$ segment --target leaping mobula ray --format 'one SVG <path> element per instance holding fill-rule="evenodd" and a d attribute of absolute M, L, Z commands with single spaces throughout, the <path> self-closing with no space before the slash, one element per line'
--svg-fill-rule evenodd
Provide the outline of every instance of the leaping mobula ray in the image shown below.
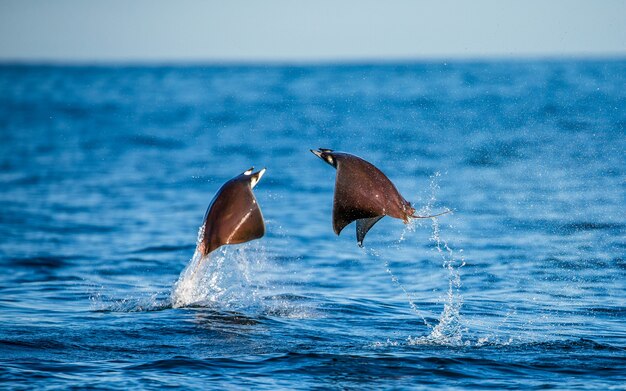
<path fill-rule="evenodd" d="M 433 218 L 450 212 L 450 210 L 431 216 L 423 216 L 415 215 L 415 210 L 410 203 L 403 198 L 397 189 L 384 173 L 372 164 L 359 157 L 348 153 L 338 152 L 328 149 L 318 148 L 320 149 L 310 151 L 337 170 L 336 176 L 332 217 L 334 231 L 338 236 L 345 226 L 356 220 L 356 232 L 358 245 L 362 247 L 365 236 L 372 226 L 385 216 L 401 219 L 406 224 L 410 219 Z"/>
<path fill-rule="evenodd" d="M 265 168 L 255 173 L 253 167 L 228 181 L 219 189 L 210 204 L 206 212 L 200 237 L 197 246 L 197 251 L 206 256 L 223 245 L 238 244 L 261 238 L 265 233 L 265 223 L 259 205 L 252 191 L 265 172 Z"/>

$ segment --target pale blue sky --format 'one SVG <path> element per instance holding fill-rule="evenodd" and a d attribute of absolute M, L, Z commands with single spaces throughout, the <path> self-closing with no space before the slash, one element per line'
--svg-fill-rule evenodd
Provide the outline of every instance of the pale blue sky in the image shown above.
<path fill-rule="evenodd" d="M 0 0 L 0 61 L 111 62 L 260 61 L 343 61 L 441 58 L 599 56 L 626 56 L 626 1 L 616 0 L 579 1 L 575 0 L 533 0 L 517 1 L 487 0 L 457 1 L 281 0 L 249 1 L 236 0 L 212 1 L 190 0 L 113 0 L 99 1 L 77 0 Z"/>

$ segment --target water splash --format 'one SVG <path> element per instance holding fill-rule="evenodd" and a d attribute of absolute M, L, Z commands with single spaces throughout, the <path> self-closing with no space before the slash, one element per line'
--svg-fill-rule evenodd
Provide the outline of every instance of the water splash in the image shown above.
<path fill-rule="evenodd" d="M 163 292 L 157 292 L 144 297 L 130 297 L 122 299 L 109 299 L 105 298 L 100 294 L 96 294 L 90 297 L 91 303 L 91 310 L 95 312 L 136 312 L 159 311 L 172 308 L 171 301 L 164 297 Z"/>
<path fill-rule="evenodd" d="M 460 291 L 461 285 L 461 279 L 460 270 L 465 264 L 463 256 L 457 257 L 455 253 L 441 236 L 439 222 L 435 217 L 432 221 L 432 235 L 430 240 L 435 243 L 435 247 L 443 262 L 443 267 L 447 270 L 448 276 L 448 288 L 444 303 L 444 307 L 438 319 L 438 323 L 427 337 L 414 338 L 408 337 L 409 344 L 437 343 L 447 345 L 459 346 L 463 344 L 463 334 L 466 330 L 462 321 L 461 310 L 463 302 L 463 298 Z"/>
<path fill-rule="evenodd" d="M 431 343 L 441 343 L 441 344 L 458 346 L 463 344 L 463 334 L 466 330 L 463 324 L 461 313 L 463 298 L 461 294 L 461 278 L 460 269 L 465 266 L 465 262 L 462 249 L 458 256 L 442 237 L 438 218 L 431 218 L 431 224 L 432 233 L 429 240 L 435 244 L 436 251 L 441 258 L 443 268 L 446 269 L 448 278 L 448 288 L 444 303 L 444 307 L 438 319 L 438 323 L 427 337 L 408 339 L 410 344 Z M 430 213 L 437 200 L 436 195 L 440 187 L 438 182 L 441 174 L 437 172 L 430 177 L 430 196 L 428 202 L 424 208 L 420 213 Z"/>
<path fill-rule="evenodd" d="M 177 308 L 191 306 L 204 306 L 217 307 L 228 310 L 253 307 L 259 304 L 259 282 L 256 278 L 258 273 L 253 273 L 253 269 L 261 264 L 265 258 L 263 248 L 258 246 L 254 251 L 247 251 L 253 245 L 243 245 L 236 248 L 225 246 L 206 257 L 196 251 L 189 263 L 181 273 L 172 290 L 171 297 L 172 307 Z"/>
<path fill-rule="evenodd" d="M 103 296 L 104 287 L 95 287 L 90 297 L 93 311 L 116 312 L 154 311 L 172 308 L 198 307 L 211 309 L 220 313 L 246 313 L 250 316 L 258 315 L 291 318 L 308 318 L 321 316 L 310 303 L 302 301 L 299 296 L 283 293 L 287 281 L 280 283 L 268 280 L 277 274 L 276 267 L 267 255 L 265 247 L 256 241 L 234 246 L 224 246 L 205 257 L 196 250 L 170 290 L 155 292 L 155 287 L 138 287 L 131 284 L 125 287 L 125 291 L 133 288 L 133 293 L 124 299 Z M 204 233 L 202 225 L 198 231 L 198 243 L 202 238 Z"/>
<path fill-rule="evenodd" d="M 172 307 L 171 302 L 167 296 L 168 292 L 149 292 L 137 293 L 130 297 L 122 298 L 123 299 L 109 297 L 103 294 L 104 287 L 99 287 L 98 291 L 94 291 L 90 296 L 91 310 L 95 312 L 134 312 L 157 311 L 168 309 Z"/>
<path fill-rule="evenodd" d="M 426 336 L 414 338 L 408 336 L 407 341 L 409 345 L 425 344 L 436 344 L 456 346 L 463 345 L 463 335 L 466 330 L 463 324 L 461 313 L 463 298 L 461 294 L 461 278 L 460 269 L 466 264 L 461 250 L 457 254 L 442 237 L 438 218 L 431 218 L 431 235 L 429 240 L 434 243 L 434 248 L 442 260 L 442 266 L 447 272 L 448 286 L 443 309 L 436 325 L 430 324 L 415 303 L 415 295 L 411 294 L 391 270 L 389 261 L 385 261 L 385 267 L 392 280 L 404 293 L 412 310 L 419 316 L 431 332 Z M 419 214 L 429 215 L 437 201 L 436 195 L 439 188 L 438 181 L 441 175 L 437 171 L 430 179 L 430 194 L 427 204 L 419 210 Z M 397 243 L 405 242 L 410 232 L 415 232 L 417 227 L 423 226 L 425 220 L 413 220 L 405 227 Z M 379 257 L 378 253 L 374 250 L 370 250 L 371 254 Z"/>

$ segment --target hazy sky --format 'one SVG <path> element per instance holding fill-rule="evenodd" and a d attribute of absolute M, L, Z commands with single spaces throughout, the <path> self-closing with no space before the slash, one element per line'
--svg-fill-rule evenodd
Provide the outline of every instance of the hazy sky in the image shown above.
<path fill-rule="evenodd" d="M 113 61 L 313 61 L 376 60 L 464 57 L 555 56 L 626 56 L 626 0 L 527 0 L 523 1 L 481 0 L 462 1 L 276 0 L 241 1 L 159 0 L 0 0 L 0 61 L 69 61 L 90 62 Z"/>

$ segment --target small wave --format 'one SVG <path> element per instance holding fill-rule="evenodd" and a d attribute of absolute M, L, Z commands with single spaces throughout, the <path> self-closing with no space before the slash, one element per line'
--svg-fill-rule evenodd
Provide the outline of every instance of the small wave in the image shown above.
<path fill-rule="evenodd" d="M 617 222 L 572 221 L 565 221 L 553 219 L 523 218 L 517 218 L 507 217 L 504 222 L 510 226 L 530 231 L 543 231 L 550 234 L 571 235 L 583 232 L 598 231 L 613 231 L 618 232 L 622 231 L 626 228 L 625 224 Z"/>
<path fill-rule="evenodd" d="M 264 315 L 282 318 L 295 319 L 303 319 L 318 318 L 323 317 L 315 309 L 311 307 L 309 303 L 306 303 L 289 299 L 283 299 L 279 300 L 270 300 L 272 301 L 264 300 L 262 303 Z"/>
<path fill-rule="evenodd" d="M 53 269 L 59 269 L 67 266 L 69 261 L 75 260 L 81 258 L 75 257 L 53 256 L 40 256 L 38 257 L 16 258 L 12 258 L 8 260 L 9 264 L 16 267 L 36 268 Z"/>
<path fill-rule="evenodd" d="M 201 306 L 191 306 L 186 308 L 196 309 L 195 318 L 195 322 L 209 324 L 213 326 L 218 323 L 224 325 L 250 326 L 259 324 L 261 318 L 249 316 L 240 312 L 234 311 L 221 311 L 217 309 L 207 310 L 207 307 Z"/>
<path fill-rule="evenodd" d="M 571 234 L 584 231 L 607 230 L 623 230 L 626 226 L 626 225 L 618 223 L 606 223 L 600 222 L 580 221 L 578 222 L 573 222 L 564 224 L 557 226 L 556 231 L 563 234 Z"/>
<path fill-rule="evenodd" d="M 201 360 L 183 356 L 176 356 L 171 358 L 158 360 L 129 366 L 125 369 L 137 371 L 160 370 L 171 370 L 180 368 L 184 368 L 186 370 L 192 370 L 190 369 L 201 370 L 212 369 L 212 363 L 205 360 Z M 222 359 L 221 361 L 226 361 L 226 359 Z"/>
<path fill-rule="evenodd" d="M 153 253 L 161 253 L 174 252 L 184 250 L 189 250 L 193 248 L 192 246 L 188 245 L 162 245 L 160 246 L 149 246 L 132 251 L 130 252 L 134 254 Z"/>
<path fill-rule="evenodd" d="M 448 344 L 437 338 L 433 338 L 429 335 L 424 337 L 414 337 L 410 336 L 403 340 L 396 340 L 388 339 L 385 341 L 377 341 L 369 345 L 372 348 L 408 347 L 412 346 L 431 347 L 435 347 L 482 348 L 494 347 L 497 348 L 509 347 L 518 350 L 529 350 L 556 351 L 558 352 L 575 350 L 579 349 L 584 350 L 589 349 L 598 351 L 619 352 L 625 352 L 626 348 L 597 342 L 592 340 L 583 338 L 571 340 L 527 341 L 513 337 L 499 337 L 492 335 L 488 336 L 467 338 L 458 344 Z"/>
<path fill-rule="evenodd" d="M 21 350 L 24 349 L 47 350 L 73 349 L 77 349 L 78 345 L 70 343 L 65 343 L 53 340 L 45 339 L 26 340 L 22 339 L 13 339 L 9 340 L 5 339 L 0 339 L 0 346 L 3 346 L 5 348 L 17 348 Z"/>
<path fill-rule="evenodd" d="M 128 141 L 138 146 L 143 147 L 154 147 L 160 149 L 176 149 L 184 147 L 184 143 L 182 141 L 171 138 L 166 138 L 160 137 L 153 135 L 148 135 L 141 134 L 137 135 L 133 135 L 132 137 L 127 137 Z"/>
<path fill-rule="evenodd" d="M 113 299 L 105 298 L 99 293 L 94 294 L 90 298 L 92 305 L 92 311 L 97 312 L 140 312 L 159 311 L 172 308 L 171 301 L 162 293 L 153 293 L 146 297 L 132 297 L 120 299 Z"/>

